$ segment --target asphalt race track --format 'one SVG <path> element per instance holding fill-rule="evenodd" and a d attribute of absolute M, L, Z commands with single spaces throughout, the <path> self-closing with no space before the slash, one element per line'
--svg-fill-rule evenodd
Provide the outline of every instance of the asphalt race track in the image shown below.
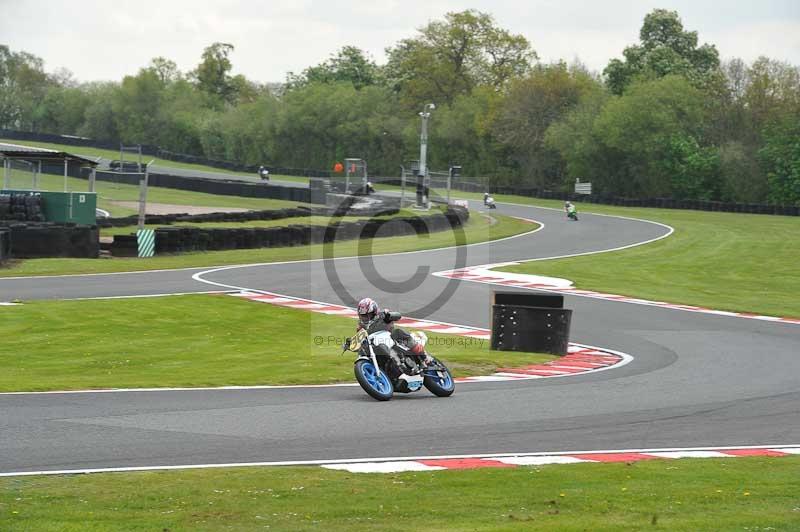
<path fill-rule="evenodd" d="M 511 382 L 461 383 L 452 398 L 439 399 L 427 393 L 399 396 L 386 404 L 374 401 L 354 386 L 233 390 L 151 391 L 138 392 L 0 395 L 0 472 L 39 471 L 94 468 L 395 457 L 437 455 L 755 445 L 788 445 L 800 442 L 800 326 L 570 296 L 565 296 L 565 306 L 574 310 L 571 341 L 627 352 L 635 359 L 619 369 L 575 377 Z M 430 276 L 432 272 L 465 266 L 606 250 L 663 237 L 670 229 L 654 223 L 587 214 L 577 223 L 564 221 L 561 211 L 501 204 L 498 212 L 539 220 L 545 228 L 532 234 L 468 247 L 460 262 L 455 249 L 327 261 L 125 274 L 0 280 L 0 301 L 205 291 L 244 288 L 269 291 L 326 302 L 352 304 L 350 299 L 370 295 L 384 305 L 416 317 L 488 328 L 491 286 Z M 403 285 L 416 271 L 421 284 Z M 334 269 L 340 286 L 331 288 Z M 265 352 L 269 344 L 269 332 L 265 323 Z M 309 337 L 323 335 L 326 331 L 309 331 Z"/>

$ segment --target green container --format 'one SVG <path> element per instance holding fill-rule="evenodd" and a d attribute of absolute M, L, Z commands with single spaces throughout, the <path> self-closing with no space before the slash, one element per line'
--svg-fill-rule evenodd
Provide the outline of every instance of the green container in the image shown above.
<path fill-rule="evenodd" d="M 96 193 L 90 192 L 58 192 L 23 190 L 2 190 L 0 193 L 36 193 L 42 196 L 42 209 L 46 221 L 62 223 L 72 222 L 83 225 L 96 225 L 96 208 L 97 200 Z"/>

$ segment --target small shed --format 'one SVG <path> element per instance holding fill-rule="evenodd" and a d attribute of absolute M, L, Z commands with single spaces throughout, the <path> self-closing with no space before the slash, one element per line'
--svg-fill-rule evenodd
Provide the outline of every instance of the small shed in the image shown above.
<path fill-rule="evenodd" d="M 3 162 L 3 188 L 8 190 L 10 182 L 10 174 L 13 163 L 21 163 L 28 167 L 32 174 L 32 186 L 34 190 L 38 189 L 38 178 L 44 168 L 50 173 L 61 173 L 53 170 L 59 167 L 63 167 L 64 183 L 64 191 L 67 192 L 67 178 L 70 173 L 70 169 L 90 168 L 89 191 L 94 192 L 94 184 L 95 170 L 100 162 L 95 160 L 65 152 L 36 147 L 5 143 L 0 143 L 0 158 Z"/>

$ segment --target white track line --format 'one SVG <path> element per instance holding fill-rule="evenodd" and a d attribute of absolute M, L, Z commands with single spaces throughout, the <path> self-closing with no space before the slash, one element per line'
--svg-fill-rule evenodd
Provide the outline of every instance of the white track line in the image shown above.
<path fill-rule="evenodd" d="M 710 451 L 717 452 L 728 450 L 777 450 L 789 454 L 800 454 L 800 445 L 792 444 L 771 445 L 702 447 L 610 450 L 568 451 L 521 453 L 505 453 L 415 456 L 314 460 L 213 463 L 209 464 L 195 464 L 125 467 L 25 471 L 0 473 L 0 477 L 9 477 L 43 475 L 54 475 L 167 470 L 203 469 L 241 467 L 326 466 L 324 465 L 406 462 L 422 460 L 490 459 L 510 459 L 560 457 L 573 455 L 612 454 L 635 453 L 640 454 L 663 453 L 678 453 Z"/>

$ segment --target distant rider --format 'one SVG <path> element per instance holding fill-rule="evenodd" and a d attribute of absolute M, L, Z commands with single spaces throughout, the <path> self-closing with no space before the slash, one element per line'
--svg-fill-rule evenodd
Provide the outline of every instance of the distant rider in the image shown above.
<path fill-rule="evenodd" d="M 565 203 L 565 211 L 568 217 L 571 217 L 576 215 L 576 208 L 571 202 L 567 201 Z"/>

